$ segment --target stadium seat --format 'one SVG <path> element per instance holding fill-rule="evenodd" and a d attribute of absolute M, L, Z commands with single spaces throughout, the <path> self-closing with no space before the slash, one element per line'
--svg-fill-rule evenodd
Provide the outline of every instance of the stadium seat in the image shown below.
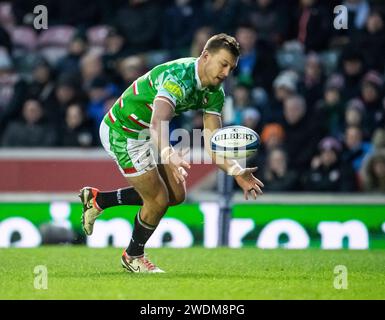
<path fill-rule="evenodd" d="M 61 25 L 63 26 L 51 26 L 46 30 L 42 31 L 42 32 L 39 37 L 38 42 L 39 47 L 56 46 L 67 46 L 70 42 L 74 34 L 75 30 L 75 28 L 71 26 L 65 25 Z"/>
<path fill-rule="evenodd" d="M 15 49 L 18 50 L 28 51 L 32 51 L 36 48 L 37 42 L 37 35 L 35 31 L 32 27 L 26 26 L 16 26 L 16 27 L 12 29 L 11 34 L 12 43 L 13 43 Z"/>
<path fill-rule="evenodd" d="M 11 2 L 0 2 L 0 23 L 3 27 L 9 31 L 10 31 L 12 27 L 14 24 L 14 17 L 12 11 L 12 7 Z"/>
<path fill-rule="evenodd" d="M 89 28 L 87 31 L 87 39 L 90 45 L 93 46 L 103 46 L 108 33 L 110 27 L 106 25 L 97 25 L 99 26 L 94 26 Z"/>
<path fill-rule="evenodd" d="M 55 66 L 59 59 L 66 55 L 68 50 L 68 46 L 75 32 L 75 28 L 71 26 L 62 25 L 64 26 L 53 26 L 48 29 L 43 31 L 40 35 L 38 39 L 38 45 L 39 51 L 43 57 L 47 59 L 49 63 Z"/>
<path fill-rule="evenodd" d="M 110 27 L 106 25 L 98 25 L 96 26 L 90 27 L 87 31 L 87 38 L 89 45 L 89 51 L 96 54 L 103 55 L 104 51 L 104 42 L 107 36 Z"/>

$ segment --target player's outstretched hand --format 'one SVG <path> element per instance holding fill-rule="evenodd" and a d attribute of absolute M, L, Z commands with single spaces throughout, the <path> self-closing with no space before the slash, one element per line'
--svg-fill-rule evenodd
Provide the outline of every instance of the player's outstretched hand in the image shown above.
<path fill-rule="evenodd" d="M 241 170 L 240 174 L 234 177 L 239 186 L 241 187 L 244 193 L 244 196 L 247 201 L 250 193 L 254 199 L 256 199 L 258 195 L 262 195 L 263 193 L 261 189 L 264 185 L 264 184 L 252 174 L 259 168 L 255 167 L 253 168 L 246 168 Z"/>

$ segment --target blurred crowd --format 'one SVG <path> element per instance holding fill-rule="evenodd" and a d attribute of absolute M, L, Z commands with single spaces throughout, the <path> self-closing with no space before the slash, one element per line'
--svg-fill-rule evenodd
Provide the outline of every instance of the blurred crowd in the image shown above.
<path fill-rule="evenodd" d="M 5 147 L 99 147 L 98 126 L 103 116 L 123 91 L 138 77 L 159 63 L 184 56 L 199 56 L 206 41 L 213 33 L 224 32 L 234 35 L 241 45 L 242 55 L 235 73 L 224 85 L 227 95 L 225 124 L 245 125 L 254 129 L 261 135 L 261 147 L 257 154 L 248 160 L 250 165 L 256 165 L 268 191 L 317 191 L 350 192 L 358 191 L 385 192 L 385 104 L 384 87 L 385 65 L 385 3 L 381 0 L 346 0 L 342 1 L 298 0 L 116 0 L 110 2 L 99 0 L 33 0 L 29 1 L 15 0 L 11 2 L 0 1 L 0 146 Z M 203 128 L 201 113 L 189 112 L 173 121 L 172 127 Z M 348 29 L 334 28 L 334 6 L 344 4 L 348 10 Z M 48 9 L 48 29 L 34 29 L 35 5 L 45 5 Z"/>

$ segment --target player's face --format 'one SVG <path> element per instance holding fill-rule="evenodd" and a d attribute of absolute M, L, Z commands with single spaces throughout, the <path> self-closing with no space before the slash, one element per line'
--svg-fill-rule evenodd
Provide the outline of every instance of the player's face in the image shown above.
<path fill-rule="evenodd" d="M 205 82 L 207 82 L 202 85 L 209 86 L 217 86 L 221 84 L 229 75 L 236 67 L 238 62 L 238 58 L 225 49 L 221 49 L 214 53 L 205 52 L 203 55 L 204 65 Z"/>

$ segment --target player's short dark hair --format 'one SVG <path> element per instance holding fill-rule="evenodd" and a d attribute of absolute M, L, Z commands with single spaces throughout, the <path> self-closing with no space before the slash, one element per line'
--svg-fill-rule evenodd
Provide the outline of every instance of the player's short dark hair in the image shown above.
<path fill-rule="evenodd" d="M 229 51 L 229 52 L 237 58 L 240 54 L 240 46 L 236 39 L 233 37 L 224 33 L 220 33 L 213 36 L 208 40 L 204 48 L 204 50 L 206 50 L 211 53 L 215 53 L 221 49 L 225 49 Z"/>

